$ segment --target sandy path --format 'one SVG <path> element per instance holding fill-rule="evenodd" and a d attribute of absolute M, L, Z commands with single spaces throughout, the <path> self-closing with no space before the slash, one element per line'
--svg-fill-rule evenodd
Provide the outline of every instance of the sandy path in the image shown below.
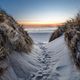
<path fill-rule="evenodd" d="M 49 75 L 50 71 L 51 61 L 50 62 L 51 58 L 48 53 L 46 48 L 42 45 L 40 45 L 41 50 L 42 48 L 42 53 L 41 54 L 38 58 L 39 62 L 41 65 L 41 66 L 36 74 L 34 74 L 34 77 L 30 80 L 47 80 L 47 78 L 50 74 Z"/>
<path fill-rule="evenodd" d="M 66 44 L 64 40 L 64 37 L 61 37 L 52 42 L 44 45 L 41 44 L 40 47 L 42 51 L 43 52 L 39 55 L 38 60 L 41 66 L 38 70 L 36 74 L 34 74 L 33 78 L 30 79 L 33 80 L 80 80 L 80 74 L 77 70 L 72 60 L 70 55 L 71 53 Z"/>

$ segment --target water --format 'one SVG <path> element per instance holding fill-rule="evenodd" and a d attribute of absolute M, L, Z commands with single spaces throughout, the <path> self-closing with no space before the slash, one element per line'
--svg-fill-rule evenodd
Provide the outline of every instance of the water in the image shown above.
<path fill-rule="evenodd" d="M 52 33 L 29 33 L 30 37 L 32 38 L 35 43 L 47 43 L 48 42 L 50 37 Z"/>
<path fill-rule="evenodd" d="M 56 27 L 52 28 L 33 28 L 25 29 L 26 32 L 27 30 L 30 36 L 33 40 L 35 43 L 48 43 L 49 39 L 51 36 L 51 35 L 54 31 L 55 30 L 58 28 Z"/>

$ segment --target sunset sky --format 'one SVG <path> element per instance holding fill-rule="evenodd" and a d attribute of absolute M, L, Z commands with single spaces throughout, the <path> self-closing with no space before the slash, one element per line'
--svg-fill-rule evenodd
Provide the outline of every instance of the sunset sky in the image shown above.
<path fill-rule="evenodd" d="M 66 21 L 68 19 L 76 15 L 76 14 L 80 9 L 80 0 L 0 0 L 0 7 L 5 10 L 8 12 L 6 13 L 8 13 L 14 17 L 18 22 L 26 24 L 53 24 L 62 23 Z"/>

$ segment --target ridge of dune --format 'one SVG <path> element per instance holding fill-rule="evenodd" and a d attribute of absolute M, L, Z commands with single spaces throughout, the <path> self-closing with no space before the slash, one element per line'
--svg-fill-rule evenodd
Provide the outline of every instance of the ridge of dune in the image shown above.
<path fill-rule="evenodd" d="M 61 36 L 63 33 L 65 37 L 65 41 L 66 41 L 68 46 L 72 52 L 72 55 L 75 63 L 78 68 L 80 69 L 80 12 L 78 12 L 76 16 L 73 18 L 65 22 L 63 26 L 59 27 L 58 29 L 53 32 L 49 40 L 49 42 L 50 42 Z"/>
<path fill-rule="evenodd" d="M 29 53 L 31 53 L 33 51 L 33 53 L 36 53 L 35 49 L 34 52 L 32 49 L 34 48 L 33 45 L 33 40 L 29 37 L 28 33 L 24 31 L 22 27 L 9 15 L 4 11 L 2 10 L 0 10 L 0 80 L 20 80 L 26 77 L 31 74 L 30 73 L 28 70 L 32 71 L 31 70 L 33 71 L 31 72 L 35 71 L 33 72 L 37 71 L 37 68 L 33 66 L 35 65 L 32 64 L 33 62 L 34 64 L 34 60 L 29 61 L 31 62 L 31 64 L 30 65 L 27 58 L 28 58 Z M 27 57 L 22 57 L 25 55 Z M 19 79 L 20 77 L 21 79 Z"/>

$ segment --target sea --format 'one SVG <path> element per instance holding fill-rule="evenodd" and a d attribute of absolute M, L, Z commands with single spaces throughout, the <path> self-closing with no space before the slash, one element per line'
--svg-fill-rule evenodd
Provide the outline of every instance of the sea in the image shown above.
<path fill-rule="evenodd" d="M 52 28 L 29 28 L 24 30 L 28 32 L 30 37 L 33 39 L 34 43 L 48 43 L 49 40 L 51 36 L 51 34 L 58 28 L 56 27 Z"/>

